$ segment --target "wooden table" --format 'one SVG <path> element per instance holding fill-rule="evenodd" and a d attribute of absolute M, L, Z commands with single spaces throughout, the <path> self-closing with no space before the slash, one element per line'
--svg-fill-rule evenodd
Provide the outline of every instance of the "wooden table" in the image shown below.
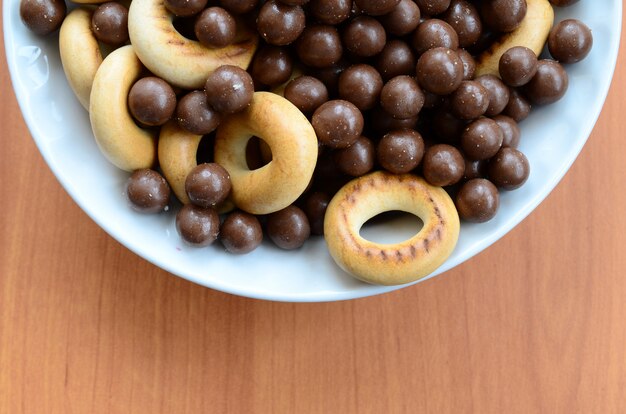
<path fill-rule="evenodd" d="M 622 52 L 610 96 L 589 143 L 561 184 L 526 221 L 488 250 L 444 276 L 392 294 L 349 302 L 318 304 L 271 303 L 232 296 L 197 286 L 164 272 L 131 253 L 98 228 L 65 193 L 43 161 L 27 131 L 15 101 L 4 58 L 0 67 L 1 125 L 0 178 L 3 212 L 0 216 L 0 413 L 227 413 L 626 413 L 626 157 L 625 142 L 626 54 Z"/>

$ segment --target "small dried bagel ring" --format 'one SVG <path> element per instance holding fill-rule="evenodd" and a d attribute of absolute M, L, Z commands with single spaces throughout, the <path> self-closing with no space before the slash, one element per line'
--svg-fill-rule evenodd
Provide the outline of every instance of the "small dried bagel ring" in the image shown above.
<path fill-rule="evenodd" d="M 95 76 L 90 97 L 90 120 L 95 139 L 101 151 L 109 161 L 121 169 L 128 171 L 146 168 L 150 168 L 155 164 L 157 148 L 155 134 L 149 130 L 140 128 L 133 120 L 128 109 L 127 102 L 129 91 L 136 80 L 140 78 L 144 68 L 134 52 L 132 46 L 128 45 L 115 50 L 105 58 Z"/>
<path fill-rule="evenodd" d="M 197 166 L 197 152 L 202 136 L 191 133 L 180 128 L 176 121 L 170 121 L 161 128 L 158 145 L 158 153 L 159 165 L 172 190 L 176 196 L 184 205 L 190 202 L 185 190 L 185 181 L 190 171 Z"/>
<path fill-rule="evenodd" d="M 77 8 L 67 15 L 60 29 L 59 36 L 59 46 L 61 62 L 68 82 L 78 99 L 85 109 L 89 110 L 89 99 L 94 78 L 97 70 L 102 63 L 103 59 L 98 43 L 91 29 L 91 22 L 93 11 L 85 8 Z"/>
<path fill-rule="evenodd" d="M 234 44 L 218 49 L 210 49 L 197 42 L 184 37 L 173 26 L 173 15 L 166 9 L 162 0 L 133 0 L 129 8 L 128 25 L 131 43 L 134 47 L 139 58 L 150 71 L 174 85 L 187 89 L 199 89 L 203 88 L 208 75 L 222 65 L 234 65 L 246 69 L 250 63 L 258 45 L 258 36 L 253 31 L 246 29 L 242 23 L 237 26 L 240 30 Z"/>
<path fill-rule="evenodd" d="M 293 203 L 305 190 L 311 180 L 317 159 L 318 146 L 316 135 L 309 121 L 293 104 L 284 98 L 275 94 L 266 92 L 256 92 L 249 107 L 242 112 L 230 116 L 223 120 L 218 129 L 215 146 L 215 161 L 224 167 L 231 175 L 232 189 L 231 197 L 237 207 L 252 214 L 268 214 L 282 209 Z M 252 135 L 262 139 L 270 146 L 273 158 L 271 162 L 259 169 L 251 171 L 246 163 L 246 146 Z"/>
<path fill-rule="evenodd" d="M 348 183 L 334 196 L 329 205 L 325 216 L 324 233 L 330 254 L 340 267 L 357 278 L 373 284 L 388 285 L 398 285 L 415 281 L 433 272 L 449 257 L 457 243 L 460 227 L 459 217 L 453 202 L 445 190 L 439 187 L 433 187 L 421 178 L 413 175 L 396 175 L 380 171 L 356 179 Z M 359 232 L 364 223 L 377 215 L 389 211 L 404 211 L 418 216 L 424 223 L 423 228 L 414 236 L 408 240 L 395 244 L 382 244 L 369 241 L 361 237 Z"/>
<path fill-rule="evenodd" d="M 477 62 L 476 76 L 487 75 L 492 75 L 499 76 L 499 62 L 502 55 L 512 47 L 523 46 L 533 50 L 538 57 L 543 49 L 554 22 L 554 11 L 552 6 L 548 0 L 526 0 L 527 4 L 527 12 L 519 27 L 512 32 L 505 34 L 488 49 L 478 57 Z"/>

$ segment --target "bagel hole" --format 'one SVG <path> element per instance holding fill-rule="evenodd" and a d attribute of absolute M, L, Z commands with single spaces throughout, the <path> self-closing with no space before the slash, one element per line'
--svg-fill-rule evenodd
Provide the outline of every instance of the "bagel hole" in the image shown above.
<path fill-rule="evenodd" d="M 423 227 L 423 221 L 418 217 L 412 214 L 401 211 L 390 211 L 375 216 L 366 222 L 360 230 L 360 236 L 365 239 L 372 242 L 382 244 L 395 244 L 403 242 L 415 236 Z"/>
<path fill-rule="evenodd" d="M 246 161 L 247 165 L 250 170 L 256 170 L 261 168 L 268 164 L 272 161 L 272 154 L 271 149 L 267 143 L 259 137 L 253 136 L 248 142 L 246 148 Z"/>
<path fill-rule="evenodd" d="M 204 135 L 201 139 L 196 152 L 196 161 L 198 165 L 205 163 L 210 163 L 214 161 L 214 134 Z"/>
<path fill-rule="evenodd" d="M 186 17 L 177 17 L 175 16 L 172 22 L 174 27 L 181 35 L 189 40 L 198 41 L 194 28 L 196 16 Z"/>

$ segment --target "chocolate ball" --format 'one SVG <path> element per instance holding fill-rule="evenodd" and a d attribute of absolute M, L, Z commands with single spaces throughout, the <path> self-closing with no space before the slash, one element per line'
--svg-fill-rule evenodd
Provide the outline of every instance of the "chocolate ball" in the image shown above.
<path fill-rule="evenodd" d="M 568 19 L 558 23 L 550 32 L 548 40 L 548 47 L 551 55 L 558 61 L 565 64 L 569 64 L 578 62 L 584 59 L 591 51 L 593 44 L 593 38 L 591 30 L 585 24 L 578 20 L 574 19 Z"/>
<path fill-rule="evenodd" d="M 236 14 L 245 14 L 250 12 L 254 10 L 254 8 L 258 5 L 259 1 L 257 0 L 220 0 L 219 3 L 221 6 L 230 12 Z M 186 1 L 182 0 L 180 1 Z"/>
<path fill-rule="evenodd" d="M 305 213 L 309 221 L 312 235 L 324 235 L 324 221 L 327 208 L 332 198 L 327 194 L 323 192 L 314 192 L 307 197 L 304 208 Z"/>
<path fill-rule="evenodd" d="M 432 18 L 422 22 L 417 28 L 413 34 L 412 39 L 412 44 L 418 55 L 420 55 L 430 49 L 441 47 L 456 50 L 459 46 L 459 42 L 457 33 L 449 24 L 442 20 Z"/>
<path fill-rule="evenodd" d="M 309 2 L 308 10 L 311 16 L 321 23 L 332 25 L 337 25 L 349 18 L 352 10 L 352 0 L 313 0 Z"/>
<path fill-rule="evenodd" d="M 519 87 L 528 83 L 537 72 L 538 62 L 536 54 L 531 49 L 521 46 L 517 46 L 506 51 L 501 57 L 499 64 L 499 72 L 502 79 L 506 84 L 512 87 Z"/>
<path fill-rule="evenodd" d="M 214 131 L 220 123 L 220 116 L 207 102 L 206 94 L 202 91 L 193 91 L 179 99 L 176 109 L 175 118 L 181 128 L 194 134 L 199 135 L 205 135 Z"/>
<path fill-rule="evenodd" d="M 166 9 L 175 15 L 181 17 L 188 17 L 193 16 L 199 13 L 206 7 L 208 0 L 164 0 L 164 5 Z"/>
<path fill-rule="evenodd" d="M 306 18 L 304 11 L 301 6 L 290 6 L 275 0 L 268 0 L 261 8 L 257 17 L 257 29 L 262 38 L 268 43 L 279 46 L 287 45 L 295 41 L 301 34 L 305 28 Z"/>
<path fill-rule="evenodd" d="M 497 122 L 489 118 L 481 118 L 469 124 L 463 132 L 461 136 L 461 145 L 464 152 L 469 159 L 478 160 L 485 160 L 494 156 L 502 146 L 503 140 L 503 133 Z"/>
<path fill-rule="evenodd" d="M 512 118 L 517 122 L 521 122 L 529 116 L 531 109 L 531 105 L 527 99 L 516 89 L 511 89 L 509 102 L 501 114 L 508 116 Z"/>
<path fill-rule="evenodd" d="M 481 7 L 480 12 L 484 22 L 494 31 L 506 33 L 514 30 L 519 27 L 527 12 L 527 5 L 526 0 L 486 0 L 481 2 Z"/>
<path fill-rule="evenodd" d="M 91 28 L 94 35 L 100 42 L 113 46 L 121 46 L 129 40 L 128 25 L 128 9 L 119 3 L 115 2 L 108 2 L 100 5 L 94 12 L 92 16 Z"/>
<path fill-rule="evenodd" d="M 517 122 L 513 118 L 503 115 L 499 115 L 492 118 L 500 127 L 502 131 L 503 135 L 503 139 L 502 146 L 505 147 L 517 148 L 519 144 L 521 136 L 521 132 Z"/>
<path fill-rule="evenodd" d="M 450 105 L 453 113 L 458 117 L 465 120 L 470 120 L 478 118 L 485 113 L 489 106 L 489 95 L 487 90 L 479 82 L 473 81 L 463 81 L 457 90 L 450 96 Z"/>
<path fill-rule="evenodd" d="M 461 186 L 455 198 L 455 204 L 458 212 L 461 219 L 470 222 L 482 223 L 491 220 L 497 213 L 499 206 L 499 194 L 497 188 L 489 180 L 481 178 L 476 178 L 468 181 Z"/>
<path fill-rule="evenodd" d="M 417 131 L 410 129 L 402 129 L 387 133 L 379 142 L 376 151 L 378 161 L 383 168 L 388 171 L 395 174 L 401 174 L 408 173 L 416 168 L 420 163 L 424 155 L 424 142 L 422 137 Z"/>
<path fill-rule="evenodd" d="M 131 87 L 128 98 L 128 103 L 129 109 L 134 118 L 141 123 L 148 126 L 159 126 L 165 124 L 173 115 L 177 105 L 177 99 L 173 89 L 167 82 L 160 78 L 156 77 L 146 77 L 140 79 Z"/>
<path fill-rule="evenodd" d="M 333 100 L 325 103 L 318 108 L 313 115 L 312 120 L 312 124 L 319 140 L 323 144 L 332 148 L 344 148 L 353 144 L 361 136 L 364 125 L 364 119 L 360 110 L 353 104 L 344 100 Z"/>
<path fill-rule="evenodd" d="M 305 213 L 298 207 L 292 205 L 282 210 L 271 214 L 267 218 L 267 234 L 274 244 L 282 249 L 289 250 L 299 249 L 310 236 L 311 231 L 309 222 Z"/>
<path fill-rule="evenodd" d="M 465 161 L 459 150 L 453 146 L 445 144 L 437 144 L 428 148 L 424 155 L 422 168 L 424 177 L 431 185 L 438 186 L 447 186 L 455 184 L 463 178 L 465 166 Z"/>
<path fill-rule="evenodd" d="M 175 223 L 177 231 L 182 239 L 189 244 L 196 247 L 203 247 L 212 244 L 217 238 L 219 234 L 219 230 L 220 222 L 218 214 L 214 208 L 205 208 L 197 206 L 193 204 L 186 204 L 177 212 Z"/>
<path fill-rule="evenodd" d="M 363 12 L 371 16 L 377 16 L 384 15 L 391 12 L 395 7 L 399 4 L 400 0 L 354 0 L 354 2 L 359 9 Z"/>
<path fill-rule="evenodd" d="M 185 190 L 191 202 L 194 204 L 204 208 L 213 207 L 223 202 L 227 198 L 230 193 L 232 186 L 229 173 L 221 165 L 214 163 L 204 163 L 193 168 L 187 176 L 185 182 Z"/>
<path fill-rule="evenodd" d="M 414 53 L 406 42 L 396 39 L 392 39 L 387 42 L 381 53 L 377 55 L 375 66 L 385 81 L 400 75 L 415 75 L 416 59 Z"/>
<path fill-rule="evenodd" d="M 170 196 L 170 188 L 164 177 L 156 171 L 149 169 L 141 169 L 132 173 L 127 182 L 126 187 L 126 193 L 133 209 L 141 213 L 152 214 L 164 211 L 168 204 Z"/>
<path fill-rule="evenodd" d="M 291 76 L 293 71 L 293 61 L 287 49 L 282 47 L 267 45 L 259 50 L 255 55 L 251 64 L 250 73 L 255 83 L 266 86 L 275 87 L 287 82 Z"/>
<path fill-rule="evenodd" d="M 341 58 L 343 54 L 343 48 L 340 36 L 337 30 L 334 26 L 326 25 L 309 25 L 304 30 L 296 43 L 296 51 L 302 63 L 314 68 L 326 68 L 335 65 Z"/>
<path fill-rule="evenodd" d="M 315 111 L 320 106 L 329 100 L 329 96 L 328 91 L 325 85 L 318 79 L 311 76 L 301 76 L 289 82 L 284 91 L 284 97 L 294 104 L 299 110 L 305 114 L 309 114 Z"/>
<path fill-rule="evenodd" d="M 450 7 L 451 1 L 449 0 L 415 0 L 420 9 L 423 14 L 430 16 L 434 16 L 443 13 Z"/>
<path fill-rule="evenodd" d="M 348 51 L 359 57 L 371 57 L 376 55 L 382 51 L 386 43 L 386 33 L 384 28 L 380 22 L 372 17 L 364 16 L 358 16 L 350 21 L 344 29 L 342 33 L 342 40 L 345 47 Z"/>
<path fill-rule="evenodd" d="M 417 78 L 419 83 L 422 88 L 434 94 L 441 95 L 447 95 L 455 91 L 460 85 L 463 80 L 463 64 L 457 53 L 453 50 L 446 48 L 441 47 L 427 50 L 419 59 L 417 65 Z"/>
<path fill-rule="evenodd" d="M 555 61 L 551 60 L 541 60 L 538 64 L 537 72 L 528 84 L 524 88 L 524 93 L 533 104 L 540 105 L 547 105 L 558 101 L 565 95 L 569 84 L 568 75 L 562 65 Z"/>
<path fill-rule="evenodd" d="M 205 84 L 205 91 L 208 103 L 214 109 L 221 114 L 230 114 L 242 111 L 249 105 L 252 99 L 254 91 L 254 85 L 251 76 L 244 70 L 236 66 L 230 65 L 225 65 L 220 67 L 210 74 Z"/>
<path fill-rule="evenodd" d="M 219 235 L 220 241 L 224 247 L 229 253 L 238 254 L 246 254 L 256 249 L 262 243 L 263 237 L 263 233 L 261 225 L 257 217 L 251 214 L 241 211 L 234 211 L 227 216 L 221 226 Z"/>
<path fill-rule="evenodd" d="M 414 78 L 407 76 L 399 76 L 392 79 L 383 86 L 380 98 L 381 107 L 394 118 L 403 119 L 417 117 L 423 107 L 425 98 L 423 93 L 417 82 Z"/>
<path fill-rule="evenodd" d="M 440 18 L 450 25 L 458 35 L 459 46 L 463 48 L 467 48 L 472 46 L 478 42 L 483 30 L 482 22 L 478 11 L 474 5 L 470 2 L 465 0 L 452 0 L 448 9 Z"/>
<path fill-rule="evenodd" d="M 366 64 L 355 64 L 343 71 L 339 77 L 338 85 L 339 97 L 354 104 L 358 108 L 363 111 L 371 109 L 377 104 L 383 85 L 383 79 L 375 68 Z"/>
<path fill-rule="evenodd" d="M 527 157 L 521 152 L 516 149 L 507 147 L 501 148 L 495 156 L 488 162 L 488 177 L 497 187 L 506 190 L 513 190 L 522 186 L 528 179 L 530 171 L 530 166 Z"/>
<path fill-rule="evenodd" d="M 510 97 L 510 89 L 497 77 L 493 75 L 484 75 L 474 79 L 478 82 L 488 91 L 489 99 L 489 106 L 484 115 L 493 116 L 500 114 L 508 104 Z"/>
<path fill-rule="evenodd" d="M 404 36 L 409 34 L 416 29 L 420 22 L 421 15 L 420 10 L 416 3 L 412 0 L 400 0 L 397 6 L 393 8 L 390 12 L 386 14 L 379 19 L 388 33 L 397 36 Z"/>
<path fill-rule="evenodd" d="M 61 0 L 20 0 L 20 18 L 29 30 L 38 35 L 47 35 L 55 31 L 60 28 L 66 15 L 67 10 L 65 1 Z"/>
<path fill-rule="evenodd" d="M 211 48 L 223 48 L 233 43 L 236 35 L 236 22 L 233 16 L 227 11 L 220 7 L 210 7 L 202 11 L 202 12 L 196 19 L 194 27 L 194 32 L 199 42 L 205 46 Z"/>
<path fill-rule="evenodd" d="M 339 170 L 345 174 L 354 177 L 358 177 L 364 175 L 372 170 L 374 166 L 375 156 L 375 150 L 374 145 L 371 140 L 361 135 L 354 144 L 346 148 L 338 149 L 334 152 L 334 159 Z"/>

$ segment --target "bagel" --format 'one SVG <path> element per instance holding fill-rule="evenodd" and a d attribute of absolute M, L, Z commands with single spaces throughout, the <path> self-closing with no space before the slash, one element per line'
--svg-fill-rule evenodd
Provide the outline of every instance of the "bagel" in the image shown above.
<path fill-rule="evenodd" d="M 267 92 L 256 92 L 249 107 L 242 112 L 229 116 L 223 120 L 217 131 L 214 154 L 215 162 L 223 166 L 230 174 L 232 185 L 231 199 L 238 208 L 253 214 L 270 214 L 291 205 L 304 192 L 312 178 L 317 159 L 318 147 L 315 131 L 306 117 L 290 102 L 281 96 Z M 252 171 L 248 168 L 246 160 L 246 148 L 248 141 L 254 135 L 264 140 L 271 147 L 272 161 L 260 168 Z"/>
<path fill-rule="evenodd" d="M 552 6 L 548 0 L 527 0 L 527 13 L 518 28 L 509 33 L 505 34 L 488 49 L 477 58 L 476 77 L 484 75 L 492 75 L 499 76 L 499 62 L 502 55 L 512 47 L 523 46 L 533 50 L 538 57 L 541 54 L 549 34 L 554 22 L 554 11 Z"/>
<path fill-rule="evenodd" d="M 89 110 L 89 100 L 94 77 L 103 60 L 102 54 L 97 40 L 94 35 L 91 28 L 91 22 L 93 11 L 85 8 L 77 8 L 67 15 L 62 24 L 59 34 L 59 47 L 61 62 L 69 85 L 84 108 Z"/>
<path fill-rule="evenodd" d="M 172 190 L 178 199 L 184 204 L 188 204 L 190 201 L 185 190 L 185 181 L 190 171 L 197 166 L 197 162 L 196 158 L 198 147 L 203 135 L 196 135 L 181 128 L 176 121 L 170 121 L 161 128 L 158 144 L 158 155 L 159 165 Z"/>
<path fill-rule="evenodd" d="M 134 47 L 138 57 L 151 72 L 176 86 L 187 89 L 201 89 L 210 73 L 222 65 L 234 65 L 245 69 L 249 66 L 258 44 L 258 35 L 242 24 L 238 24 L 238 33 L 235 43 L 224 48 L 214 49 L 208 48 L 195 41 L 185 38 L 173 27 L 173 15 L 166 9 L 162 0 L 133 0 L 129 8 L 128 25 L 131 43 Z"/>
<path fill-rule="evenodd" d="M 128 45 L 120 48 L 109 54 L 103 61 L 95 76 L 90 97 L 90 104 L 89 109 L 91 125 L 95 139 L 101 151 L 108 160 L 122 170 L 131 171 L 146 168 L 151 168 L 155 163 L 157 150 L 155 132 L 140 128 L 134 121 L 129 112 L 127 104 L 128 94 L 134 82 L 140 78 L 144 69 L 141 63 L 135 54 L 132 46 Z"/>
<path fill-rule="evenodd" d="M 423 179 L 413 175 L 399 175 L 378 171 L 356 179 L 344 186 L 333 198 L 327 208 L 324 225 L 324 233 L 330 254 L 340 267 L 355 277 L 368 283 L 384 285 L 398 285 L 413 282 L 433 272 L 448 258 L 456 246 L 460 229 L 459 217 L 454 204 L 449 195 L 442 188 L 432 186 Z M 377 215 L 389 211 L 404 211 L 415 215 L 423 221 L 423 228 L 413 237 L 403 242 L 395 244 L 382 244 L 369 241 L 360 236 L 359 232 L 364 223 Z"/>

